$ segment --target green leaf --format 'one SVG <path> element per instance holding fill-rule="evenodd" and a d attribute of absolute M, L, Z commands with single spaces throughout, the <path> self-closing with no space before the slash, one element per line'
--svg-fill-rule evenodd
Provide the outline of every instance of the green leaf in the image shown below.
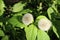
<path fill-rule="evenodd" d="M 35 25 L 31 24 L 29 27 L 25 27 L 26 36 L 27 40 L 36 40 L 37 33 L 37 29 Z"/>
<path fill-rule="evenodd" d="M 41 30 L 38 30 L 37 36 L 37 40 L 50 40 L 50 39 L 47 33 Z"/>
<path fill-rule="evenodd" d="M 47 17 L 42 15 L 39 16 L 35 19 L 38 20 L 39 20 L 43 18 L 47 19 Z"/>
<path fill-rule="evenodd" d="M 55 26 L 53 26 L 53 32 L 55 33 L 58 38 L 59 38 L 59 36 L 57 30 Z"/>
<path fill-rule="evenodd" d="M 23 10 L 15 14 L 14 16 L 16 16 L 24 14 L 25 14 L 33 11 L 29 9 L 24 9 L 26 10 Z"/>
<path fill-rule="evenodd" d="M 60 20 L 56 20 L 54 21 L 53 22 L 54 26 L 53 30 L 55 34 L 56 34 L 59 39 L 60 39 Z"/>
<path fill-rule="evenodd" d="M 57 2 L 60 6 L 60 0 L 57 0 Z"/>
<path fill-rule="evenodd" d="M 9 38 L 6 34 L 6 36 L 5 36 L 0 40 L 9 40 Z"/>
<path fill-rule="evenodd" d="M 0 31 L 0 36 L 4 36 L 5 35 L 3 31 L 1 29 Z"/>
<path fill-rule="evenodd" d="M 51 6 L 49 9 L 48 7 L 47 14 L 48 12 L 48 16 L 51 20 L 51 14 L 54 12 Z"/>
<path fill-rule="evenodd" d="M 41 15 L 37 17 L 35 23 L 37 25 L 39 20 L 43 18 L 45 19 L 49 19 L 45 16 L 43 15 Z"/>
<path fill-rule="evenodd" d="M 20 18 L 19 20 L 20 16 L 19 15 L 19 19 L 17 16 L 14 16 L 7 21 L 12 24 L 14 26 L 15 26 L 22 28 L 27 26 L 23 24 L 21 20 Z"/>
<path fill-rule="evenodd" d="M 33 12 L 31 11 L 33 10 L 27 9 L 20 11 L 20 13 L 25 14 L 29 12 Z"/>
<path fill-rule="evenodd" d="M 3 0 L 0 0 L 0 16 L 3 15 L 4 11 L 4 7 L 5 7 Z"/>
<path fill-rule="evenodd" d="M 0 23 L 1 27 L 3 24 L 1 21 Z"/>
<path fill-rule="evenodd" d="M 16 3 L 13 7 L 13 11 L 12 9 L 13 12 L 18 12 L 24 9 L 22 8 L 24 7 L 26 3 L 18 2 L 20 3 Z"/>

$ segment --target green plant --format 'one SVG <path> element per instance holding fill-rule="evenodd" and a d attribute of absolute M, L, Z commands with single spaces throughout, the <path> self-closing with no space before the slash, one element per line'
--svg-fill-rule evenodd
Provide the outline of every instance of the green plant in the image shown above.
<path fill-rule="evenodd" d="M 60 0 L 12 0 L 14 1 L 10 0 L 0 0 L 0 40 L 60 40 L 60 9 L 59 11 L 60 7 Z M 7 2 L 9 3 L 6 3 Z"/>

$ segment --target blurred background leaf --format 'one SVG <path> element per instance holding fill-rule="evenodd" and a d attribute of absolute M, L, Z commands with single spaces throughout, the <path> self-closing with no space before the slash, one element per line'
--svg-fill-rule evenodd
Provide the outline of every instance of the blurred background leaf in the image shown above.
<path fill-rule="evenodd" d="M 4 31 L 0 29 L 0 36 L 5 36 L 4 32 L 2 32 Z"/>
<path fill-rule="evenodd" d="M 6 36 L 5 36 L 0 40 L 9 40 L 9 38 L 6 34 Z"/>
<path fill-rule="evenodd" d="M 20 2 L 15 4 L 14 4 L 12 8 L 13 13 L 14 12 L 18 12 L 24 9 L 22 8 L 27 4 L 25 3 Z"/>
<path fill-rule="evenodd" d="M 4 4 L 3 0 L 0 0 L 0 16 L 3 15 L 4 11 L 5 4 Z"/>

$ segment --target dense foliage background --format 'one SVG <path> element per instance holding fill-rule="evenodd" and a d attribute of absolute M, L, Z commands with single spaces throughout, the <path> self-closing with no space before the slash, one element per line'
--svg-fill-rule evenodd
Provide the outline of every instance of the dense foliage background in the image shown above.
<path fill-rule="evenodd" d="M 60 40 L 60 0 L 0 0 L 0 40 Z M 37 24 L 35 24 L 36 20 L 37 17 L 41 15 L 42 15 L 46 16 L 52 23 L 52 27 L 48 30 L 48 33 L 47 31 L 43 31 L 38 28 Z M 31 13 L 32 14 L 34 18 L 34 22 L 29 25 L 28 26 L 23 24 L 21 20 L 22 20 L 22 16 L 27 13 Z"/>

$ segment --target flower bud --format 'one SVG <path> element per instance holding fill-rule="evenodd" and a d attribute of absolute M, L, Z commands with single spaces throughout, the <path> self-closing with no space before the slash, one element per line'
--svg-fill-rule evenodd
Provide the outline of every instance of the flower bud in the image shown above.
<path fill-rule="evenodd" d="M 33 21 L 33 15 L 29 13 L 28 13 L 24 15 L 22 19 L 22 22 L 26 25 L 28 25 L 32 23 Z"/>
<path fill-rule="evenodd" d="M 39 27 L 39 29 L 43 30 L 43 31 L 48 31 L 50 28 L 52 24 L 51 21 L 47 19 L 45 16 L 40 16 L 37 19 L 39 19 L 39 21 L 38 21 L 38 27 Z M 39 18 L 40 18 L 40 19 Z"/>

